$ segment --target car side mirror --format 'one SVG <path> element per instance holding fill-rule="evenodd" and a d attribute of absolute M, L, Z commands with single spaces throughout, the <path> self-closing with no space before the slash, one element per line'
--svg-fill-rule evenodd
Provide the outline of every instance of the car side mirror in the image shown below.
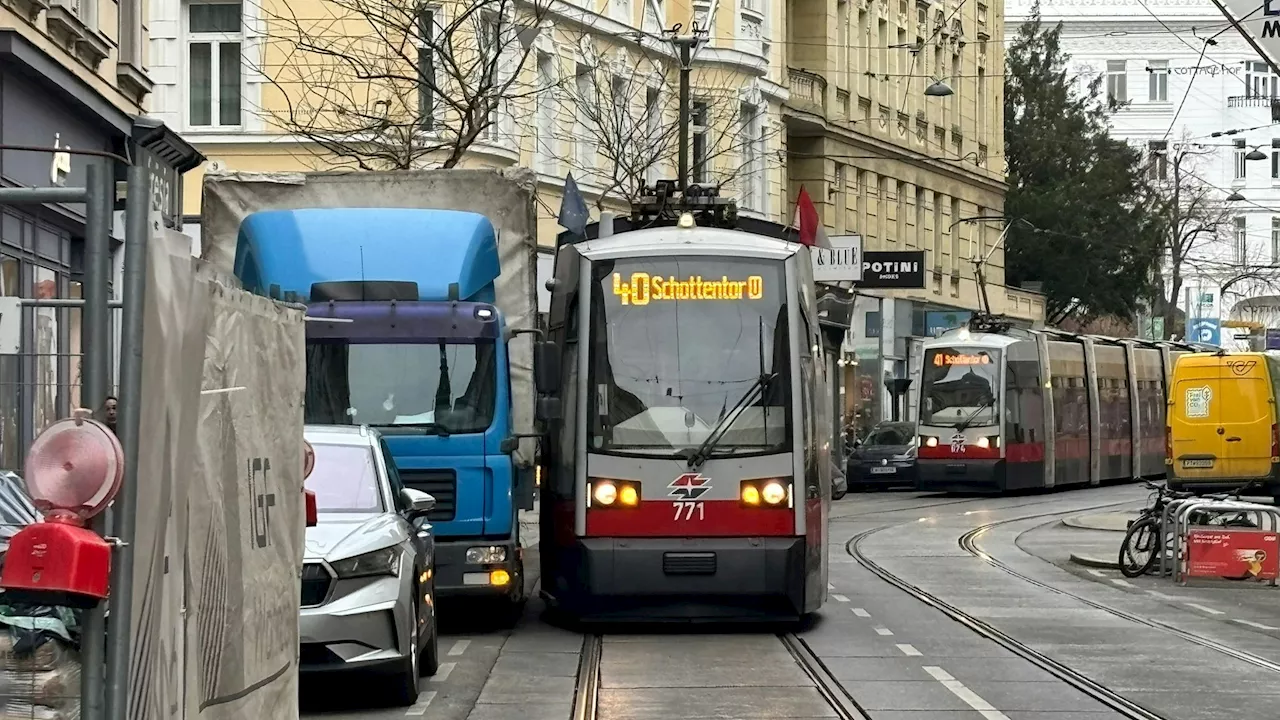
<path fill-rule="evenodd" d="M 542 341 L 535 344 L 535 355 L 534 374 L 535 386 L 538 392 L 545 395 L 555 394 L 559 391 L 560 371 L 560 363 L 561 357 L 559 349 L 554 343 Z"/>
<path fill-rule="evenodd" d="M 431 495 L 422 491 L 411 488 L 404 488 L 401 492 L 401 498 L 408 510 L 407 511 L 411 519 L 421 516 L 426 514 L 435 508 L 436 502 L 435 498 Z"/>

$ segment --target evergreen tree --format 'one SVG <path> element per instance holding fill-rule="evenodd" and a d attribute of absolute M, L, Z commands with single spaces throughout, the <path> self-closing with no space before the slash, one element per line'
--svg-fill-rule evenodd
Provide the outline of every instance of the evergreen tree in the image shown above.
<path fill-rule="evenodd" d="M 1038 3 L 1008 49 L 1005 100 L 1005 147 L 1009 185 L 1004 212 L 1010 226 L 1006 241 L 1006 271 L 1009 284 L 1040 280 L 1046 295 L 1046 321 L 1053 325 L 1069 318 L 1083 319 L 1109 315 L 1129 316 L 1149 294 L 1159 265 L 1161 240 L 1160 221 L 1144 177 L 1145 166 L 1139 151 L 1109 136 L 1107 116 L 1116 106 L 1105 98 L 1101 76 L 1085 79 L 1067 69 L 1068 56 L 1060 47 L 1061 24 L 1047 29 L 1042 23 Z"/>

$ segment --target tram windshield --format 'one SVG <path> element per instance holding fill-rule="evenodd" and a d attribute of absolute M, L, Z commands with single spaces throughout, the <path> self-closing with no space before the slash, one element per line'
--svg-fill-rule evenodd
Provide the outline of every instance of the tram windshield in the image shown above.
<path fill-rule="evenodd" d="M 931 349 L 925 352 L 922 374 L 920 417 L 921 424 L 948 427 L 976 427 L 998 425 L 1000 404 L 996 401 L 1000 384 L 1000 350 L 987 348 L 948 347 Z"/>
<path fill-rule="evenodd" d="M 787 448 L 790 392 L 787 294 L 783 261 L 726 257 L 667 257 L 597 261 L 593 273 L 588 421 L 590 451 L 674 456 L 698 448 L 720 424 L 721 438 L 714 448 L 714 456 L 781 452 Z"/>

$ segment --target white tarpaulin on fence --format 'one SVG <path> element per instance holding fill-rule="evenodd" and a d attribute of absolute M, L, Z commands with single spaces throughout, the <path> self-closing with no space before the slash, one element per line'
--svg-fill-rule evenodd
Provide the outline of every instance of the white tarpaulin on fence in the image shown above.
<path fill-rule="evenodd" d="M 140 442 L 129 720 L 182 718 L 288 720 L 297 719 L 298 597 L 305 522 L 302 491 L 304 329 L 302 311 L 227 286 L 207 268 L 193 268 L 187 247 L 164 235 L 150 243 L 143 353 L 143 388 Z"/>
<path fill-rule="evenodd" d="M 495 299 L 510 328 L 536 327 L 536 266 L 537 222 L 535 207 L 536 176 L 526 168 L 501 171 L 474 169 L 426 170 L 428 171 L 291 173 L 207 173 L 204 180 L 201 223 L 202 257 L 220 271 L 232 272 L 240 224 L 247 215 L 264 210 L 319 208 L 427 208 L 476 212 L 487 217 L 497 229 L 501 275 L 496 284 Z M 533 425 L 534 388 L 532 378 L 532 335 L 520 335 L 508 343 L 513 397 L 513 421 L 516 431 L 531 432 Z M 514 459 L 519 466 L 532 467 L 535 447 L 532 440 L 523 439 Z"/>
<path fill-rule="evenodd" d="M 165 230 L 149 241 L 142 351 L 144 387 L 142 394 L 137 481 L 138 487 L 134 552 L 131 648 L 128 719 L 133 720 L 165 720 L 182 717 L 184 637 L 182 616 L 188 484 L 173 479 L 192 477 L 206 331 L 208 323 L 208 305 L 197 298 L 197 282 L 185 235 Z"/>
<path fill-rule="evenodd" d="M 305 527 L 303 496 L 303 415 L 305 336 L 302 311 L 211 280 L 204 301 L 209 305 L 210 319 L 205 354 L 195 468 L 189 490 L 186 703 L 186 718 L 286 720 L 297 717 L 297 676 L 299 589 Z"/>

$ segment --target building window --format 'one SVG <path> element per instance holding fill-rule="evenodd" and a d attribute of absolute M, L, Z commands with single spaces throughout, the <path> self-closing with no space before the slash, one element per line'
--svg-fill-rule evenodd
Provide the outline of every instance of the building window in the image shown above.
<path fill-rule="evenodd" d="M 982 142 L 986 140 L 985 130 L 987 126 L 987 86 L 985 72 L 984 68 L 979 68 L 977 72 L 977 86 L 976 133 L 978 141 Z"/>
<path fill-rule="evenodd" d="M 953 274 L 958 274 L 961 264 L 961 235 L 964 224 L 959 222 L 961 218 L 961 201 L 957 198 L 952 198 L 951 203 L 951 213 L 950 220 L 952 268 Z"/>
<path fill-rule="evenodd" d="M 1234 180 L 1245 180 L 1247 173 L 1247 162 L 1246 158 L 1247 152 L 1244 139 L 1238 139 L 1233 142 L 1234 173 L 1233 176 Z"/>
<path fill-rule="evenodd" d="M 418 113 L 419 127 L 425 131 L 435 130 L 435 90 L 437 82 L 433 45 L 437 30 L 436 9 L 426 7 L 420 9 L 418 16 L 417 59 Z"/>
<path fill-rule="evenodd" d="M 1149 167 L 1149 179 L 1162 181 L 1167 180 L 1168 174 L 1168 166 L 1167 145 L 1167 141 L 1151 141 L 1148 143 Z"/>
<path fill-rule="evenodd" d="M 1246 62 L 1245 85 L 1245 93 L 1247 97 L 1276 98 L 1280 93 L 1280 79 L 1271 70 L 1266 62 Z"/>
<path fill-rule="evenodd" d="M 1272 140 L 1271 161 L 1271 177 L 1274 179 L 1280 179 L 1280 138 Z"/>
<path fill-rule="evenodd" d="M 242 51 L 243 41 L 242 4 L 238 3 L 193 3 L 188 5 L 187 28 L 188 91 L 189 95 L 188 126 L 194 128 L 229 128 L 242 126 Z"/>
<path fill-rule="evenodd" d="M 1149 88 L 1149 102 L 1168 102 L 1168 88 L 1169 64 L 1167 60 L 1150 60 L 1147 64 Z"/>
<path fill-rule="evenodd" d="M 1247 264 L 1247 232 L 1246 217 L 1237 215 L 1234 219 L 1234 234 L 1236 261 L 1238 265 L 1243 266 Z"/>
<path fill-rule="evenodd" d="M 742 172 L 744 176 L 742 184 L 744 207 L 761 212 L 766 212 L 765 202 L 767 197 L 762 114 L 756 106 L 743 104 L 740 109 L 741 120 Z"/>
<path fill-rule="evenodd" d="M 1273 216 L 1271 222 L 1271 264 L 1280 264 L 1280 216 Z"/>
<path fill-rule="evenodd" d="M 765 13 L 766 3 L 762 0 L 739 0 L 738 37 L 738 49 L 752 54 L 767 55 L 765 40 L 767 34 L 765 30 Z"/>
<path fill-rule="evenodd" d="M 547 53 L 538 53 L 536 62 L 538 87 L 539 91 L 536 100 L 536 113 L 534 134 L 536 170 L 554 175 L 556 171 L 557 144 L 555 134 L 555 96 L 553 89 L 556 84 L 555 58 Z"/>
<path fill-rule="evenodd" d="M 708 103 L 704 101 L 695 101 L 693 105 L 690 124 L 690 130 L 692 149 L 692 182 L 696 184 L 708 183 L 710 179 L 710 162 L 708 141 L 710 132 Z"/>
<path fill-rule="evenodd" d="M 575 85 L 577 112 L 576 123 L 577 127 L 575 147 L 577 164 L 584 172 L 595 169 L 597 151 L 591 126 L 588 107 L 597 105 L 593 101 L 595 97 L 595 88 L 590 68 L 578 63 L 575 74 Z"/>
<path fill-rule="evenodd" d="M 662 126 L 661 89 L 657 87 L 646 87 L 645 110 L 646 146 L 641 160 L 646 163 L 645 174 L 646 183 L 653 184 L 659 179 L 660 171 L 659 165 L 662 153 L 666 148 L 664 141 Z"/>
<path fill-rule="evenodd" d="M 1127 89 L 1127 69 L 1125 60 L 1108 60 L 1107 65 L 1107 94 L 1109 99 L 1115 102 L 1124 102 L 1128 100 Z"/>

